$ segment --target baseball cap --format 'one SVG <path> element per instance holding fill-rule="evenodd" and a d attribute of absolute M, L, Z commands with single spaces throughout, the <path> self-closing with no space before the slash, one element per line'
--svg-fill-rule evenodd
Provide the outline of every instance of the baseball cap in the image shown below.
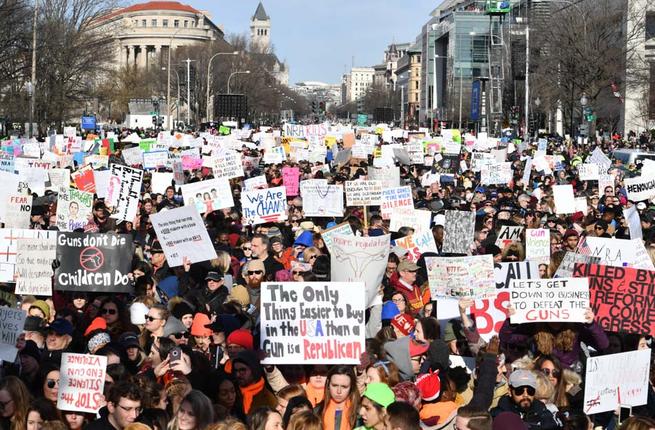
<path fill-rule="evenodd" d="M 533 372 L 525 369 L 518 369 L 511 373 L 509 380 L 509 385 L 512 387 L 517 387 L 526 386 L 531 387 L 537 389 L 537 383 L 536 378 Z"/>
<path fill-rule="evenodd" d="M 405 271 L 415 271 L 419 270 L 419 266 L 412 262 L 407 260 L 404 260 L 399 263 L 398 268 L 397 267 L 398 272 Z"/>
<path fill-rule="evenodd" d="M 48 326 L 48 332 L 53 332 L 59 335 L 72 335 L 74 328 L 69 320 L 61 318 L 59 318 L 54 321 Z"/>
<path fill-rule="evenodd" d="M 215 271 L 212 271 L 208 272 L 205 278 L 206 281 L 210 280 L 215 281 L 219 281 L 223 279 L 223 274 Z"/>

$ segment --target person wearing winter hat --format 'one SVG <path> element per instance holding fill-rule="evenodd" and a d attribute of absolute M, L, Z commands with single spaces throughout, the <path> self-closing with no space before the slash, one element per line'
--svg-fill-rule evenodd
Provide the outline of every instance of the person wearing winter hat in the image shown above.
<path fill-rule="evenodd" d="M 398 265 L 397 272 L 392 274 L 389 281 L 391 286 L 397 291 L 402 293 L 407 300 L 409 307 L 407 311 L 414 315 L 421 311 L 426 304 L 430 301 L 430 293 L 429 288 L 421 288 L 416 283 L 417 273 L 420 268 L 414 263 L 407 260 L 402 260 Z"/>
<path fill-rule="evenodd" d="M 263 370 L 259 359 L 254 351 L 245 350 L 236 355 L 233 361 L 232 370 L 242 395 L 243 403 L 243 409 L 246 414 L 259 408 L 267 406 L 273 408 L 277 406 L 277 399 L 273 393 L 266 388 Z"/>
<path fill-rule="evenodd" d="M 396 338 L 400 338 L 404 336 L 408 336 L 414 331 L 415 325 L 414 318 L 410 315 L 406 313 L 401 313 L 394 316 L 391 320 L 391 325 L 393 328 L 396 335 Z"/>
<path fill-rule="evenodd" d="M 359 430 L 369 430 L 367 429 L 383 430 L 385 426 L 386 408 L 395 401 L 395 394 L 387 384 L 378 382 L 368 384 L 362 398 L 359 413 L 364 425 L 356 429 Z"/>
<path fill-rule="evenodd" d="M 120 336 L 118 341 L 121 346 L 126 350 L 127 360 L 125 364 L 128 371 L 132 374 L 137 374 L 146 357 L 140 345 L 138 335 L 132 332 L 125 332 Z"/>
<path fill-rule="evenodd" d="M 145 325 L 146 321 L 146 314 L 148 313 L 149 309 L 147 305 L 141 302 L 134 302 L 130 307 L 130 322 L 135 325 L 141 328 Z"/>
<path fill-rule="evenodd" d="M 397 304 L 390 300 L 383 304 L 381 314 L 382 325 L 387 326 L 391 324 L 391 320 L 397 315 L 400 314 L 400 310 L 398 308 Z"/>
<path fill-rule="evenodd" d="M 294 255 L 298 260 L 303 260 L 303 252 L 305 249 L 313 246 L 313 231 L 304 231 L 297 237 L 293 244 L 294 251 Z"/>
<path fill-rule="evenodd" d="M 405 336 L 398 339 L 384 343 L 384 350 L 389 360 L 394 362 L 398 368 L 402 379 L 406 381 L 412 380 L 417 375 L 424 360 L 429 347 L 429 344 L 416 341 L 408 336 Z"/>
<path fill-rule="evenodd" d="M 227 298 L 227 302 L 234 302 L 238 304 L 242 309 L 242 310 L 246 310 L 250 304 L 250 297 L 248 291 L 245 286 L 239 285 L 235 285 L 231 290 Z"/>
<path fill-rule="evenodd" d="M 194 349 L 205 354 L 209 354 L 211 343 L 211 338 L 212 332 L 210 328 L 205 327 L 210 324 L 210 319 L 205 313 L 196 313 L 194 317 L 190 332 L 194 339 L 195 343 L 195 347 Z"/>
<path fill-rule="evenodd" d="M 230 333 L 226 340 L 227 346 L 228 355 L 233 358 L 240 352 L 244 350 L 254 350 L 254 340 L 252 334 L 249 330 L 243 329 L 238 329 Z"/>
<path fill-rule="evenodd" d="M 426 373 L 419 376 L 415 383 L 421 393 L 422 406 L 419 412 L 423 425 L 427 427 L 442 426 L 454 421 L 459 405 L 455 400 L 457 393 L 453 383 L 448 378 L 443 371 L 438 370 Z"/>
<path fill-rule="evenodd" d="M 96 317 L 86 329 L 84 332 L 84 337 L 86 337 L 93 332 L 97 330 L 107 330 L 107 324 L 105 319 L 101 317 Z"/>
<path fill-rule="evenodd" d="M 110 343 L 111 339 L 109 333 L 103 331 L 99 331 L 90 337 L 87 343 L 87 349 L 90 354 L 94 354 L 106 345 Z"/>
<path fill-rule="evenodd" d="M 171 314 L 176 318 L 181 321 L 184 326 L 189 330 L 193 322 L 194 310 L 191 305 L 185 301 L 181 301 L 175 304 L 174 304 L 171 310 Z"/>
<path fill-rule="evenodd" d="M 331 274 L 330 257 L 326 255 L 318 255 L 314 261 L 312 271 L 318 281 L 322 281 L 329 282 L 330 280 Z"/>
<path fill-rule="evenodd" d="M 37 347 L 41 352 L 45 347 L 45 337 L 46 329 L 44 320 L 42 318 L 33 316 L 26 316 L 25 322 L 23 330 L 25 341 L 33 341 Z"/>
<path fill-rule="evenodd" d="M 31 316 L 36 316 L 43 319 L 46 323 L 50 321 L 50 308 L 47 303 L 43 300 L 35 300 L 29 308 L 28 315 Z"/>
<path fill-rule="evenodd" d="M 164 331 L 163 336 L 167 337 L 173 341 L 177 345 L 187 345 L 190 337 L 187 327 L 178 319 L 172 315 L 168 317 L 168 318 L 164 327 Z"/>

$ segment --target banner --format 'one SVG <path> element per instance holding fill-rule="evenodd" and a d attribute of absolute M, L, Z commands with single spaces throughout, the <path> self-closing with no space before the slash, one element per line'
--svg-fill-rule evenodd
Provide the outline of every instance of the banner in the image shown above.
<path fill-rule="evenodd" d="M 400 187 L 383 188 L 381 195 L 380 209 L 383 219 L 390 219 L 392 208 L 414 208 L 414 203 L 411 188 L 410 186 L 402 186 Z"/>
<path fill-rule="evenodd" d="M 590 415 L 610 411 L 618 410 L 620 405 L 640 406 L 646 404 L 648 399 L 651 349 L 647 349 L 593 357 L 587 358 L 586 369 L 584 399 L 584 413 Z"/>
<path fill-rule="evenodd" d="M 655 197 L 655 175 L 650 171 L 648 174 L 633 178 L 626 178 L 624 182 L 627 193 L 627 196 L 630 201 L 637 202 L 645 200 L 649 200 Z"/>
<path fill-rule="evenodd" d="M 500 227 L 498 235 L 496 239 L 495 245 L 502 249 L 512 243 L 521 241 L 521 234 L 524 228 L 523 226 L 516 226 L 502 225 Z"/>
<path fill-rule="evenodd" d="M 57 214 L 57 226 L 60 231 L 73 231 L 84 227 L 88 222 L 92 212 L 93 194 L 75 189 L 67 188 L 60 188 L 58 193 Z"/>
<path fill-rule="evenodd" d="M 347 206 L 375 206 L 380 204 L 382 192 L 382 183 L 379 181 L 366 181 L 359 180 L 355 181 L 345 181 L 346 202 Z"/>
<path fill-rule="evenodd" d="M 277 222 L 285 220 L 287 217 L 286 211 L 287 207 L 286 190 L 282 185 L 277 187 L 260 190 L 244 191 L 241 195 L 241 200 L 243 215 L 247 223 L 253 225 L 271 222 Z"/>
<path fill-rule="evenodd" d="M 92 193 L 96 192 L 94 176 L 94 171 L 91 166 L 86 166 L 76 171 L 71 173 L 71 178 L 78 190 Z"/>
<path fill-rule="evenodd" d="M 469 253 L 470 248 L 474 241 L 475 219 L 475 213 L 470 211 L 445 210 L 445 217 L 442 252 L 447 253 L 452 253 L 465 254 Z"/>
<path fill-rule="evenodd" d="M 3 220 L 6 228 L 30 228 L 30 217 L 32 206 L 32 196 L 22 195 L 9 195 L 7 201 L 5 202 L 6 206 L 6 214 Z"/>
<path fill-rule="evenodd" d="M 29 239 L 19 239 L 17 244 L 16 267 L 17 277 L 16 282 L 15 293 L 23 295 L 46 296 L 52 296 L 52 279 L 53 273 L 52 264 L 56 257 L 56 238 L 53 236 L 49 238 Z"/>
<path fill-rule="evenodd" d="M 192 264 L 217 258 L 217 255 L 204 223 L 198 211 L 192 205 L 157 213 L 149 216 L 170 267 L 182 266 L 184 257 L 189 259 Z"/>
<path fill-rule="evenodd" d="M 305 217 L 343 217 L 344 208 L 343 185 L 331 185 L 324 179 L 312 179 L 300 182 L 300 194 L 302 198 L 302 206 Z"/>
<path fill-rule="evenodd" d="M 655 335 L 655 303 L 652 299 L 655 295 L 655 271 L 623 267 L 617 267 L 593 264 L 589 265 L 576 264 L 573 273 L 573 277 L 589 277 L 590 298 L 591 306 L 596 316 L 596 321 L 607 331 L 637 333 Z"/>
<path fill-rule="evenodd" d="M 480 256 L 456 257 L 429 257 L 425 258 L 426 263 L 432 300 L 444 297 L 467 298 L 478 299 L 495 297 L 496 294 L 493 255 L 478 255 Z"/>
<path fill-rule="evenodd" d="M 585 322 L 585 313 L 589 305 L 589 286 L 587 278 L 560 278 L 558 279 L 544 279 L 512 280 L 510 286 L 510 302 L 516 311 L 511 317 L 511 324 L 525 323 L 546 322 Z"/>
<path fill-rule="evenodd" d="M 25 311 L 21 309 L 14 309 L 2 306 L 0 310 L 0 361 L 5 361 L 12 363 L 15 361 L 18 350 L 16 346 L 18 342 L 19 338 L 23 331 L 25 320 L 27 315 Z"/>
<path fill-rule="evenodd" d="M 282 169 L 283 183 L 286 189 L 286 195 L 289 197 L 293 197 L 298 196 L 299 192 L 299 188 L 300 170 L 298 167 L 285 167 Z"/>
<path fill-rule="evenodd" d="M 334 235 L 354 236 L 351 226 L 348 222 L 345 222 L 326 230 L 321 233 L 321 236 L 326 247 L 331 255 L 333 251 L 332 245 Z"/>
<path fill-rule="evenodd" d="M 418 233 L 400 238 L 395 240 L 395 245 L 408 251 L 406 257 L 408 261 L 417 262 L 423 253 L 430 252 L 438 253 L 434 237 L 431 231 L 427 231 L 425 232 Z"/>
<path fill-rule="evenodd" d="M 80 291 L 119 292 L 132 293 L 133 287 L 128 275 L 131 270 L 134 247 L 132 236 L 125 234 L 92 234 L 60 232 L 57 236 L 57 249 L 56 254 L 59 265 L 55 273 L 55 288 L 62 291 Z"/>
<path fill-rule="evenodd" d="M 526 229 L 526 260 L 533 261 L 539 264 L 550 264 L 550 229 Z"/>
<path fill-rule="evenodd" d="M 622 267 L 626 266 L 654 270 L 655 268 L 645 247 L 642 239 L 630 239 L 632 240 L 609 238 L 595 237 L 587 236 L 585 239 L 587 249 L 585 248 L 588 255 L 600 258 L 600 264 Z"/>
<path fill-rule="evenodd" d="M 263 283 L 261 287 L 261 350 L 266 354 L 261 363 L 266 365 L 281 364 L 359 364 L 361 354 L 365 351 L 364 336 L 365 289 L 363 283 L 329 282 L 325 283 L 313 282 L 305 283 L 291 282 L 289 283 Z"/>
<path fill-rule="evenodd" d="M 77 411 L 95 414 L 106 403 L 103 393 L 105 382 L 107 362 L 107 357 L 98 355 L 67 353 L 62 353 L 59 387 L 57 403 L 57 409 L 67 411 Z"/>
<path fill-rule="evenodd" d="M 212 171 L 216 179 L 224 178 L 229 179 L 245 176 L 240 154 L 235 151 L 228 150 L 222 154 L 213 158 Z"/>
<path fill-rule="evenodd" d="M 112 163 L 107 196 L 107 205 L 114 208 L 110 217 L 122 221 L 133 222 L 137 213 L 143 177 L 143 171 L 138 169 Z"/>
<path fill-rule="evenodd" d="M 181 186 L 181 191 L 185 206 L 194 206 L 199 213 L 211 212 L 225 208 L 230 208 L 234 206 L 233 196 L 228 179 L 223 178 L 221 179 L 213 179 L 185 184 Z"/>
<path fill-rule="evenodd" d="M 362 237 L 334 234 L 332 238 L 331 267 L 331 280 L 342 282 L 357 282 L 364 281 L 366 288 L 366 299 L 365 303 L 367 308 L 377 304 L 381 304 L 381 297 L 378 293 L 380 284 L 385 273 L 390 249 L 390 235 L 370 237 Z"/>
<path fill-rule="evenodd" d="M 318 139 L 324 139 L 328 131 L 327 124 L 324 123 L 311 125 L 304 125 L 285 123 L 283 130 L 283 135 L 285 136 L 299 138 L 304 138 L 309 140 L 313 138 Z"/>

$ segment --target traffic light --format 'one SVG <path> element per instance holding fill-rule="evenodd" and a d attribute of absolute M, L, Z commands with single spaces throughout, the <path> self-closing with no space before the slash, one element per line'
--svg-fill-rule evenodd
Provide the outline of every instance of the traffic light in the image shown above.
<path fill-rule="evenodd" d="M 317 104 L 316 100 L 313 100 L 312 103 L 312 113 L 316 114 L 318 113 L 317 108 Z"/>
<path fill-rule="evenodd" d="M 324 113 L 325 111 L 326 103 L 323 101 L 322 100 L 319 104 L 319 109 L 321 113 Z"/>
<path fill-rule="evenodd" d="M 158 117 L 155 115 L 152 116 L 152 121 L 153 125 L 155 125 L 156 126 L 158 122 Z"/>

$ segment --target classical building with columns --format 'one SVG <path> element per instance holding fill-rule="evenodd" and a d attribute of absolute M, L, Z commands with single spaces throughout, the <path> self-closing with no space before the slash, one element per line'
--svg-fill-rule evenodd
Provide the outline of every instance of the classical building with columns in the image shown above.
<path fill-rule="evenodd" d="M 210 13 L 198 10 L 188 5 L 175 1 L 150 1 L 115 10 L 101 19 L 99 23 L 100 30 L 112 35 L 116 41 L 116 51 L 115 64 L 119 66 L 132 66 L 144 68 L 161 65 L 165 60 L 172 46 L 176 47 L 202 43 L 219 42 L 225 43 L 223 29 L 212 22 Z"/>

